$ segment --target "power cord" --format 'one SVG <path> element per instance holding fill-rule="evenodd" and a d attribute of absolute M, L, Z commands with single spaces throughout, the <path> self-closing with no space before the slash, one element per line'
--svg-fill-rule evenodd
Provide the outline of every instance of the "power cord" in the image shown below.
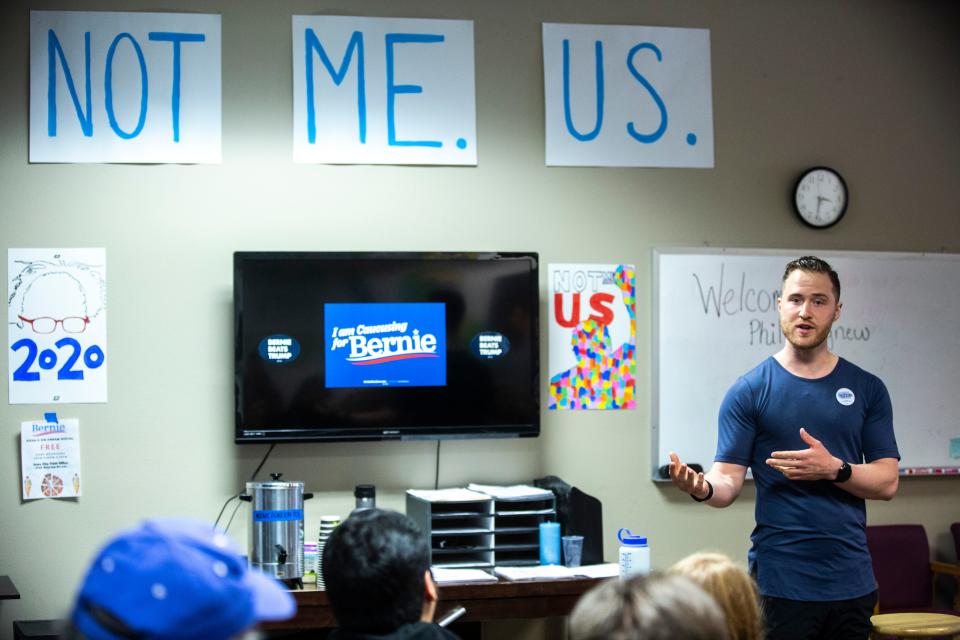
<path fill-rule="evenodd" d="M 440 456 L 440 450 L 441 440 L 438 439 L 436 449 L 435 477 L 435 490 L 439 489 L 439 478 Z"/>
<path fill-rule="evenodd" d="M 242 490 L 240 493 L 230 496 L 223 505 L 213 525 L 214 530 L 218 527 L 220 521 L 226 509 L 231 502 L 239 499 L 242 494 Z M 252 474 L 249 481 L 252 482 L 262 468 L 277 444 L 273 442 L 257 467 Z M 239 501 L 233 511 L 228 521 L 224 531 L 228 531 L 231 524 L 237 511 L 241 505 Z"/>

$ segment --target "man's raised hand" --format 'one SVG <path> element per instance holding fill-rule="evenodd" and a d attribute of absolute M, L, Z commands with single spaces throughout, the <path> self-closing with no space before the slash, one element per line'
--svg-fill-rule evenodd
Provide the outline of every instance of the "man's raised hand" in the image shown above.
<path fill-rule="evenodd" d="M 673 483 L 681 490 L 699 499 L 705 498 L 708 494 L 709 490 L 703 473 L 695 471 L 685 464 L 681 462 L 678 456 L 675 452 L 670 452 L 670 476 Z"/>

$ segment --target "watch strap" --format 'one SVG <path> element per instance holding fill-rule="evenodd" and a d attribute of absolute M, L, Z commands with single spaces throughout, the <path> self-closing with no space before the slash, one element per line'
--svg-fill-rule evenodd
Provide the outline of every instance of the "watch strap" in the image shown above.
<path fill-rule="evenodd" d="M 714 489 L 712 483 L 709 482 L 709 480 L 704 479 L 704 481 L 708 487 L 708 494 L 703 498 L 697 498 L 695 495 L 691 494 L 690 495 L 693 500 L 697 502 L 705 502 L 709 500 L 713 497 L 714 493 Z"/>
<path fill-rule="evenodd" d="M 838 471 L 836 476 L 833 482 L 838 483 L 842 483 L 846 481 L 851 477 L 852 473 L 852 468 L 848 462 L 843 461 L 841 466 Z"/>

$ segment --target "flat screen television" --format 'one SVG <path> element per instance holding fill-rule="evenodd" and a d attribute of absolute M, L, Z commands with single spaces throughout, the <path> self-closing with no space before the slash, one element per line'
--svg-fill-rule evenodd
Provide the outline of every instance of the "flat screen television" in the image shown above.
<path fill-rule="evenodd" d="M 235 252 L 234 257 L 235 353 L 235 442 L 351 441 L 538 436 L 539 432 L 539 292 L 537 253 L 427 253 Z"/>

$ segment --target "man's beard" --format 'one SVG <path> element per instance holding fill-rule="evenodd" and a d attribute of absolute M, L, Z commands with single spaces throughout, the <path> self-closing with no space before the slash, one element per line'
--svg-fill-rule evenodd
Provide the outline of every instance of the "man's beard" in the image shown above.
<path fill-rule="evenodd" d="M 833 322 L 832 320 L 825 326 L 817 328 L 813 334 L 804 338 L 795 338 L 793 331 L 794 325 L 792 326 L 781 319 L 780 326 L 785 337 L 791 345 L 800 350 L 812 350 L 818 347 L 829 337 Z M 810 324 L 808 323 L 796 323 L 799 324 Z"/>

